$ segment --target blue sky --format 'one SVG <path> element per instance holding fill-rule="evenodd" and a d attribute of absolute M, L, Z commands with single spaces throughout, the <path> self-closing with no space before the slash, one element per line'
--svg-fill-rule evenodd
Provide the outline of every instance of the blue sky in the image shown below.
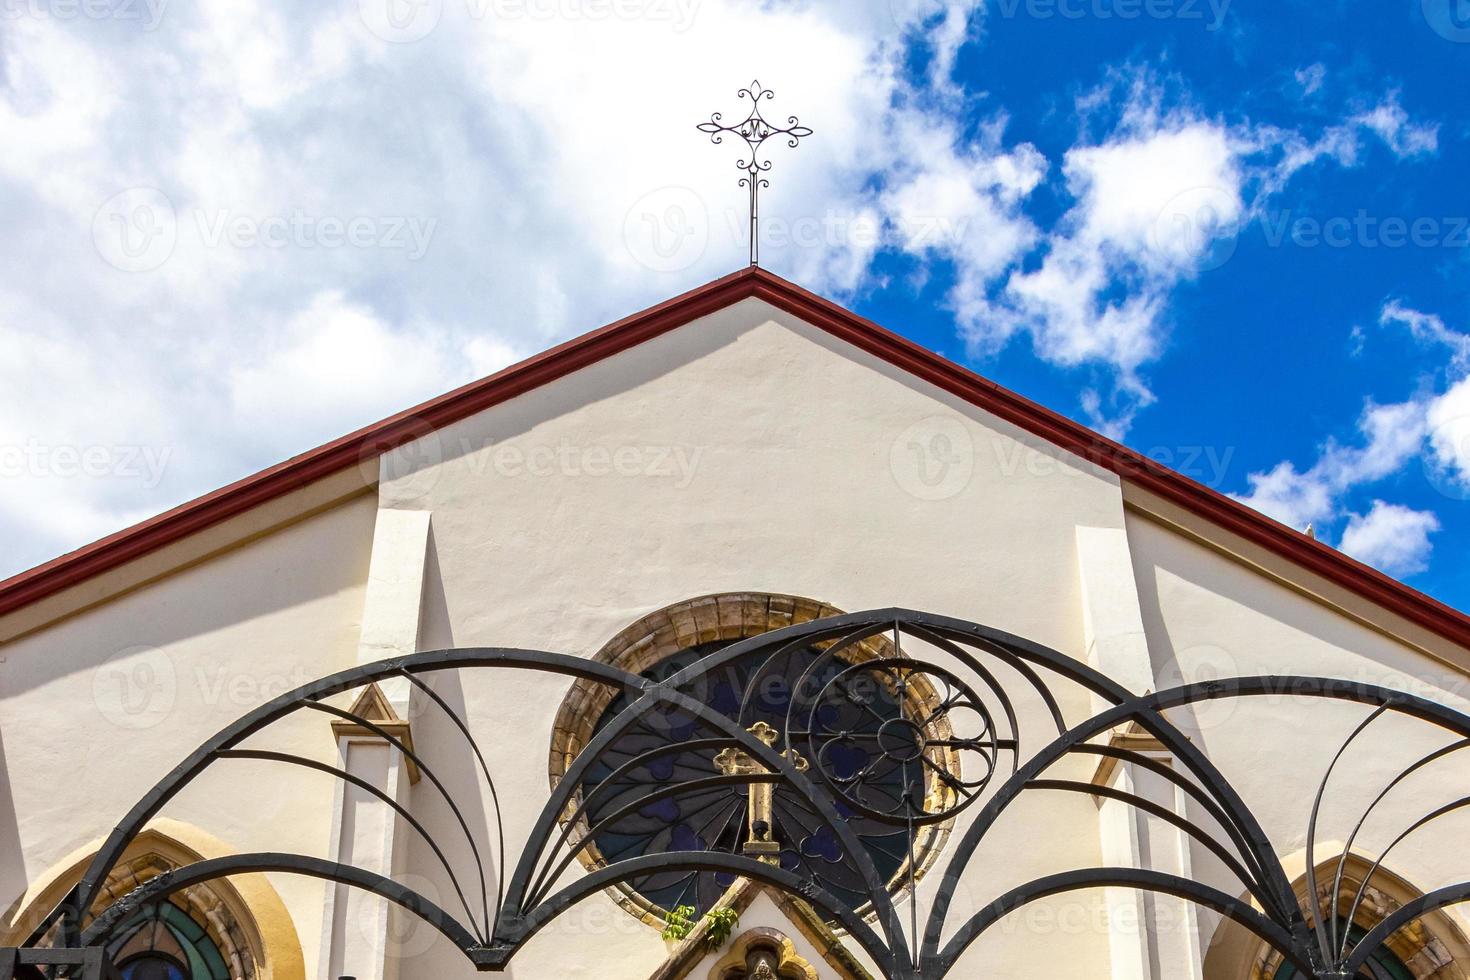
<path fill-rule="evenodd" d="M 1470 604 L 1470 571 L 1461 558 L 1467 528 L 1460 407 L 1438 399 L 1464 376 L 1463 337 L 1433 338 L 1435 317 L 1448 336 L 1470 329 L 1465 287 L 1470 251 L 1465 191 L 1466 131 L 1449 79 L 1465 77 L 1470 51 L 1451 7 L 1415 3 L 1234 3 L 1220 22 L 1205 8 L 1201 20 L 1043 16 L 1005 15 L 992 3 L 983 37 L 960 52 L 955 78 L 1009 115 L 1007 138 L 1032 144 L 1050 160 L 1113 138 L 1121 92 L 1141 76 L 1163 109 L 1243 134 L 1275 127 L 1317 141 L 1348 120 L 1395 105 L 1422 135 L 1417 146 L 1358 132 L 1350 155 L 1327 154 L 1273 190 L 1274 175 L 1242 176 L 1243 214 L 1223 224 L 1196 274 L 1184 274 L 1169 287 L 1159 321 L 1163 344 L 1143 372 L 1155 402 L 1136 411 L 1125 441 L 1227 492 L 1251 496 L 1254 476 L 1278 471 L 1277 491 L 1254 494 L 1265 509 L 1300 526 L 1310 520 L 1329 541 L 1341 542 L 1356 519 L 1358 549 L 1373 562 L 1462 608 Z M 1078 416 L 1078 385 L 1111 385 L 1100 365 L 1057 369 L 1023 338 L 973 367 L 1052 406 Z M 1409 433 L 1422 424 L 1419 411 L 1406 408 L 1379 439 L 1364 431 L 1365 411 L 1425 402 L 1454 454 L 1435 451 L 1435 425 L 1421 441 Z M 1077 200 L 1055 167 L 1027 208 L 1043 226 L 1055 227 Z M 935 317 L 914 334 L 932 346 L 953 350 L 949 318 Z M 891 319 L 904 302 L 891 288 L 871 297 L 867 312 Z M 1281 166 L 1264 133 L 1261 152 L 1239 154 L 1245 168 Z M 1403 242 L 1393 219 L 1422 232 Z M 1077 108 L 1105 92 L 1091 119 Z M 1378 503 L 1383 542 L 1367 519 Z M 935 282 L 922 293 L 942 301 L 944 282 Z M 1115 5 L 1089 3 L 1073 9 L 1116 11 Z"/>
<path fill-rule="evenodd" d="M 766 208 L 765 264 L 1003 383 L 1323 538 L 1456 606 L 1470 608 L 1470 570 L 1460 558 L 1470 525 L 1470 207 L 1462 84 L 1470 67 L 1470 7 L 1461 0 L 986 0 L 343 0 L 245 5 L 217 0 L 5 0 L 0 15 L 0 209 L 8 220 L 0 297 L 0 575 L 23 569 L 419 400 L 738 267 L 745 257 L 734 155 L 693 130 L 712 111 L 739 112 L 734 90 L 756 75 L 816 133 L 796 151 L 778 150 Z"/>

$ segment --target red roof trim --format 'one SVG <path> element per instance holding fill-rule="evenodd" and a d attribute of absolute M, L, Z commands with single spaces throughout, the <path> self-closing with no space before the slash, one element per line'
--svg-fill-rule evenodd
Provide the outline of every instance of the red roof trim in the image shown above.
<path fill-rule="evenodd" d="M 765 270 L 748 268 L 570 341 L 502 371 L 372 425 L 0 583 L 0 616 L 60 591 L 310 483 L 377 456 L 394 447 L 573 372 L 752 295 L 1079 456 L 1462 646 L 1470 647 L 1470 617 L 1147 458 Z"/>

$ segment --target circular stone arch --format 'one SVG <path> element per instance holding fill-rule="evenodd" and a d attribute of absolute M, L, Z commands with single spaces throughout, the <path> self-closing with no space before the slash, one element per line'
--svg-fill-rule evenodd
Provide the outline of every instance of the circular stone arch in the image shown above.
<path fill-rule="evenodd" d="M 669 659 L 702 644 L 742 640 L 791 626 L 845 614 L 843 610 L 818 600 L 791 595 L 759 592 L 732 592 L 686 599 L 644 616 L 617 634 L 594 655 L 593 659 L 639 675 Z M 592 737 L 603 714 L 619 693 L 607 685 L 580 679 L 574 683 L 555 716 L 549 762 L 550 784 L 554 791 Z M 950 834 L 954 818 L 921 827 L 914 838 L 915 881 L 932 867 Z M 625 910 L 654 928 L 663 928 L 667 911 L 648 900 L 624 883 L 608 889 L 609 895 Z M 855 664 L 896 656 L 890 637 L 878 634 L 855 643 L 841 655 L 845 661 Z M 568 839 L 588 872 L 607 866 L 595 842 L 586 841 L 587 825 L 584 818 L 571 832 Z M 938 705 L 939 695 L 923 676 L 911 680 L 906 696 L 917 712 Z M 934 775 L 925 789 L 937 810 L 954 801 L 954 791 Z M 959 754 L 947 747 L 939 762 L 951 775 L 960 776 Z M 952 737 L 948 720 L 942 718 L 932 723 L 931 735 L 941 741 Z M 905 860 L 889 884 L 891 889 L 907 881 L 908 864 Z M 570 800 L 569 813 L 581 803 L 580 788 Z M 814 648 L 825 649 L 832 641 L 813 644 Z"/>

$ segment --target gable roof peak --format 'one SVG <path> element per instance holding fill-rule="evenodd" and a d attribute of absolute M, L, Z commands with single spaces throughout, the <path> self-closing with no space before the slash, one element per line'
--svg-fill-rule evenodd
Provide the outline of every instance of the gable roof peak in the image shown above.
<path fill-rule="evenodd" d="M 757 298 L 1117 476 L 1123 481 L 1286 560 L 1463 648 L 1470 649 L 1470 617 L 1232 499 L 985 378 L 763 268 L 752 265 L 564 343 L 510 367 L 352 433 L 32 569 L 0 582 L 0 617 L 43 599 L 315 482 L 354 467 L 435 430 L 527 392 L 746 299 Z"/>

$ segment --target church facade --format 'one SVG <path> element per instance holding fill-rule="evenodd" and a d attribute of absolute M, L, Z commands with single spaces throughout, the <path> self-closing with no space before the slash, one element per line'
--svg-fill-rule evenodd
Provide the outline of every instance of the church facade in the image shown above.
<path fill-rule="evenodd" d="M 130 980 L 442 980 L 488 971 L 521 978 L 908 978 L 1289 980 L 1294 977 L 1459 978 L 1470 976 L 1466 835 L 1470 830 L 1470 618 L 762 270 L 751 268 L 607 327 L 0 584 L 0 977 L 120 976 Z"/>

